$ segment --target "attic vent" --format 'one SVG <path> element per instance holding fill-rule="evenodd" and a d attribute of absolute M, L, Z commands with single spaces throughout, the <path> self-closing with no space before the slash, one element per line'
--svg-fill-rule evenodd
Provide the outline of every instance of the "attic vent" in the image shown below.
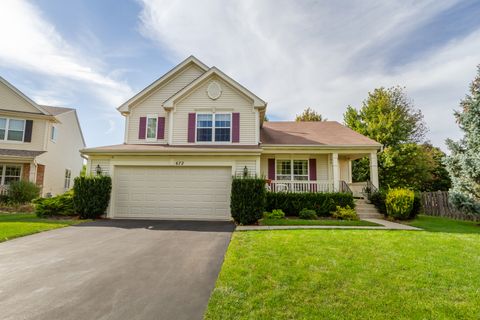
<path fill-rule="evenodd" d="M 218 99 L 221 95 L 222 91 L 221 87 L 217 82 L 213 81 L 208 85 L 207 92 L 208 96 L 213 100 L 214 100 Z"/>

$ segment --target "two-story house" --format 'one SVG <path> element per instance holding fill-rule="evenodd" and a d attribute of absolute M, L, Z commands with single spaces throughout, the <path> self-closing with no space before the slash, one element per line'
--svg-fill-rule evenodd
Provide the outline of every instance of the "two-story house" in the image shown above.
<path fill-rule="evenodd" d="M 351 182 L 351 160 L 367 156 L 371 159 L 371 182 L 378 187 L 376 155 L 380 144 L 336 122 L 265 122 L 264 117 L 267 106 L 266 102 L 215 67 L 208 67 L 192 55 L 123 104 L 118 109 L 126 120 L 124 144 L 86 149 L 81 152 L 88 157 L 87 170 L 93 174 L 101 173 L 112 175 L 113 187 L 108 217 L 116 218 L 197 219 L 230 219 L 230 193 L 232 176 L 254 175 L 268 178 L 268 188 L 273 191 L 310 192 L 337 191 L 347 191 Z"/>
<path fill-rule="evenodd" d="M 0 77 L 0 193 L 6 193 L 8 186 L 12 181 L 27 180 L 36 183 L 41 189 L 42 195 L 46 196 L 60 194 L 71 188 L 73 184 L 73 178 L 79 175 L 84 162 L 79 150 L 85 148 L 84 140 L 75 109 L 40 105 L 30 99 L 6 80 Z"/>

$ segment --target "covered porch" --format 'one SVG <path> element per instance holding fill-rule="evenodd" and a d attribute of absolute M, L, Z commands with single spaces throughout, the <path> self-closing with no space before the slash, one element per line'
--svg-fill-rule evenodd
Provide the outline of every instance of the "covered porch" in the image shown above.
<path fill-rule="evenodd" d="M 41 151 L 20 150 L 0 149 L 0 195 L 6 195 L 8 192 L 9 185 L 13 182 L 21 180 L 29 181 L 37 184 L 41 189 L 43 186 L 45 166 L 39 163 L 34 159 L 39 155 L 45 153 Z"/>

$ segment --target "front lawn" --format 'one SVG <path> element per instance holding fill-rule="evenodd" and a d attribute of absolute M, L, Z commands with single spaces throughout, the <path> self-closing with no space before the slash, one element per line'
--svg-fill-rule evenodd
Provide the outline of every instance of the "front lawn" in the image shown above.
<path fill-rule="evenodd" d="M 407 222 L 409 225 L 421 228 L 427 231 L 434 232 L 462 233 L 475 233 L 480 234 L 480 222 L 465 221 L 459 220 L 455 220 L 441 217 L 433 216 L 419 215 L 416 219 L 410 222 Z"/>
<path fill-rule="evenodd" d="M 325 219 L 312 220 L 296 219 L 286 218 L 288 219 L 261 219 L 259 222 L 260 225 L 269 226 L 288 226 L 311 225 L 334 226 L 381 226 L 378 224 L 361 220 L 353 221 L 347 220 Z"/>
<path fill-rule="evenodd" d="M 283 230 L 275 231 L 235 232 L 226 255 L 225 261 L 210 300 L 206 314 L 206 319 L 480 319 L 480 292 L 478 288 L 480 281 L 480 234 L 369 230 Z"/>
<path fill-rule="evenodd" d="M 85 222 L 85 220 L 76 220 L 64 219 L 58 220 L 54 219 L 38 218 L 33 214 L 0 214 L 0 242 L 15 238 L 53 229 L 69 226 Z"/>

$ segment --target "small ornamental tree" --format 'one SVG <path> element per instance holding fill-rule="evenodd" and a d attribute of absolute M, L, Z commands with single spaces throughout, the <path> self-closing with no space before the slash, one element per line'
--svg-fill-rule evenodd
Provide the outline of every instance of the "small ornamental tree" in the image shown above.
<path fill-rule="evenodd" d="M 480 65 L 476 77 L 470 86 L 470 93 L 461 101 L 460 105 L 461 109 L 455 112 L 455 116 L 458 124 L 464 135 L 460 141 L 453 141 L 449 139 L 445 142 L 452 153 L 446 157 L 445 162 L 448 171 L 452 181 L 452 187 L 450 190 L 450 201 L 458 208 L 468 214 L 480 214 Z"/>

